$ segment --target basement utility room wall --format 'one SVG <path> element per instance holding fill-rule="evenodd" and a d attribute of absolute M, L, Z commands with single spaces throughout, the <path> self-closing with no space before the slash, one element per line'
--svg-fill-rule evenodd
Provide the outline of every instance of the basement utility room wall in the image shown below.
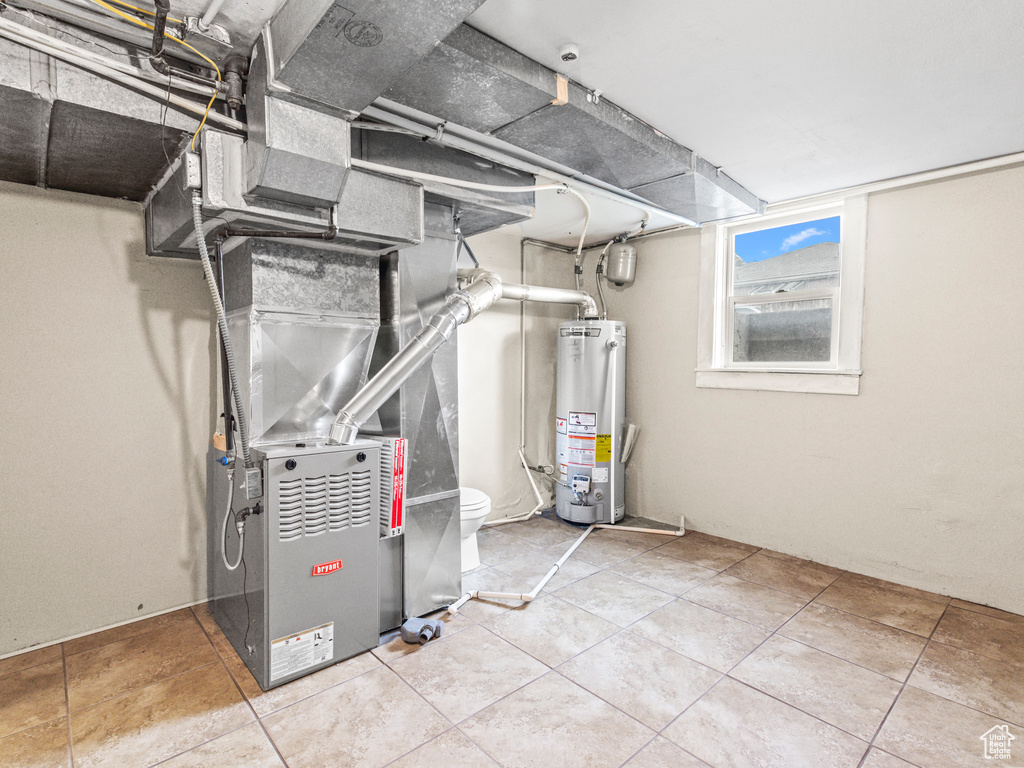
<path fill-rule="evenodd" d="M 491 496 L 492 508 L 489 521 L 520 514 L 534 508 L 537 502 L 518 458 L 520 427 L 520 302 L 504 300 L 459 329 L 460 485 L 477 488 Z M 526 455 L 531 464 L 554 462 L 554 410 L 556 341 L 559 324 L 575 318 L 575 306 L 529 303 L 525 307 L 526 347 Z M 468 239 L 484 269 L 498 273 L 505 282 L 573 288 L 572 255 L 528 244 L 520 257 L 520 238 L 512 226 L 510 234 L 493 232 Z M 535 475 L 543 496 L 553 504 L 553 483 Z M 459 267 L 472 266 L 464 255 Z M 521 271 L 521 263 L 525 264 L 525 279 Z"/>
<path fill-rule="evenodd" d="M 693 232 L 649 238 L 641 244 L 635 285 L 608 291 L 610 315 L 628 325 L 627 413 L 643 430 L 627 472 L 627 511 L 672 523 L 685 512 L 688 527 L 892 581 L 1024 614 L 1024 333 L 1019 289 L 1024 283 L 1024 168 L 1018 166 L 878 193 L 869 196 L 861 393 L 855 396 L 699 389 L 695 387 L 700 233 Z"/>
<path fill-rule="evenodd" d="M 145 255 L 142 206 L 134 203 L 0 182 L 0 242 L 4 247 L 0 265 L 0 429 L 4 485 L 0 506 L 0 655 L 206 599 L 205 451 L 214 419 L 212 374 L 216 361 L 208 294 L 198 261 L 151 259 Z"/>

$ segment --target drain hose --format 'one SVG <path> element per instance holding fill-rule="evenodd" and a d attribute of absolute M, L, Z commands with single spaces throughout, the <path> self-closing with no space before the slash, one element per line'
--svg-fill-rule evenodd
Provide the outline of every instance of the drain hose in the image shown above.
<path fill-rule="evenodd" d="M 207 283 L 215 309 L 221 341 L 227 361 L 228 377 L 235 409 L 235 419 L 238 429 L 242 455 L 245 467 L 249 468 L 253 467 L 250 453 L 247 420 L 240 394 L 234 356 L 227 324 L 225 312 L 211 264 L 203 230 L 202 211 L 202 198 L 199 192 L 194 192 L 192 204 L 197 243 Z"/>

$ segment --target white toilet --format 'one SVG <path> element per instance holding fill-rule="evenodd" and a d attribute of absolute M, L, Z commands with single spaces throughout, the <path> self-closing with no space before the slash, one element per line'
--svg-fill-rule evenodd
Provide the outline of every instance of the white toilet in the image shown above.
<path fill-rule="evenodd" d="M 477 533 L 491 509 L 491 500 L 486 494 L 474 488 L 460 487 L 461 534 L 462 572 L 466 572 L 480 566 Z"/>

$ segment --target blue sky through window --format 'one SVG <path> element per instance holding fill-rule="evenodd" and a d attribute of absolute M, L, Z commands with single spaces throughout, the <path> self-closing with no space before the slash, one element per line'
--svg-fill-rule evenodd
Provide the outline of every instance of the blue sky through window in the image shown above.
<path fill-rule="evenodd" d="M 756 262 L 823 242 L 840 242 L 840 216 L 826 218 L 740 234 L 735 237 L 735 252 L 747 263 Z"/>

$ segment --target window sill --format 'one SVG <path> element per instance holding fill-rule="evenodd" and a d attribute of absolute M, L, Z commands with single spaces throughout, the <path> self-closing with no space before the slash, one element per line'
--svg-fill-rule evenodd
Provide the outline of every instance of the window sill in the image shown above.
<path fill-rule="evenodd" d="M 698 369 L 696 373 L 696 387 L 703 388 L 772 391 L 806 393 L 850 395 L 859 395 L 860 371 L 837 372 L 833 371 L 811 371 L 789 372 L 748 370 Z"/>

